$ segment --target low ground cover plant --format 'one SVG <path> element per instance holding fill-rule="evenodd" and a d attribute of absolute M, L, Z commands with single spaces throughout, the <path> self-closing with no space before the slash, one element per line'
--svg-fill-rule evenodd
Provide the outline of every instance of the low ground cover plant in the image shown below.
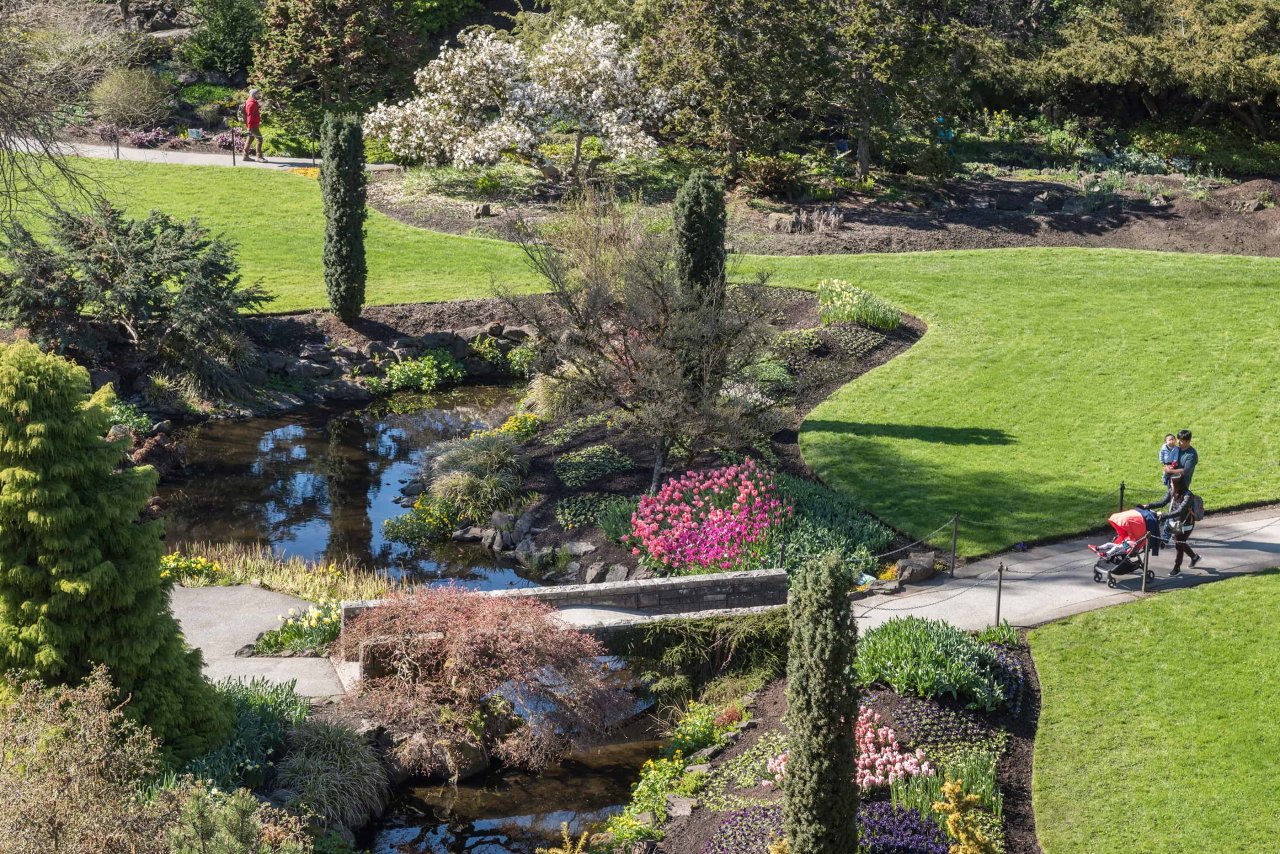
<path fill-rule="evenodd" d="M 633 519 L 632 534 L 625 540 L 642 560 L 662 574 L 709 572 L 754 568 L 763 561 L 772 537 L 791 514 L 791 507 L 780 498 L 771 473 L 749 457 L 743 463 L 710 470 L 690 472 L 667 481 L 656 494 L 642 497 Z"/>
<path fill-rule="evenodd" d="M 826 279 L 818 283 L 817 292 L 821 307 L 821 318 L 824 323 L 843 322 L 852 322 L 874 329 L 887 331 L 897 328 L 901 321 L 900 312 L 886 301 L 872 293 L 841 279 Z"/>
<path fill-rule="evenodd" d="M 779 472 L 773 476 L 779 492 L 794 510 L 779 535 L 786 548 L 780 552 L 784 567 L 793 571 L 809 564 L 834 551 L 845 564 L 866 572 L 873 564 L 871 555 L 886 550 L 895 537 L 893 531 L 873 517 L 863 511 L 855 498 L 835 491 L 819 483 Z"/>
<path fill-rule="evenodd" d="M 632 469 L 635 463 L 611 445 L 601 444 L 587 447 L 559 456 L 554 465 L 556 474 L 567 487 L 576 489 L 607 476 Z"/>
<path fill-rule="evenodd" d="M 462 364 L 446 351 L 437 349 L 429 351 L 417 359 L 398 362 L 388 367 L 384 377 L 368 377 L 364 383 L 371 393 L 378 394 L 407 391 L 418 392 L 429 392 L 459 382 L 465 374 Z"/>
<path fill-rule="evenodd" d="M 593 427 L 603 425 L 607 428 L 611 421 L 611 416 L 605 412 L 573 418 L 556 429 L 547 433 L 544 439 L 547 445 L 553 447 L 559 447 L 569 443 Z"/>
<path fill-rule="evenodd" d="M 569 531 L 597 526 L 605 529 L 605 533 L 615 539 L 629 531 L 631 515 L 637 506 L 636 499 L 610 494 L 589 492 L 565 497 L 558 501 L 554 513 L 556 521 L 564 530 Z M 625 519 L 621 534 L 618 533 L 618 519 Z"/>
<path fill-rule="evenodd" d="M 996 654 L 993 648 L 944 622 L 913 617 L 892 619 L 866 633 L 859 641 L 856 662 L 857 679 L 860 685 L 886 685 L 901 693 L 927 698 L 949 697 L 971 707 L 992 711 L 1007 701 L 1006 688 L 995 672 Z"/>

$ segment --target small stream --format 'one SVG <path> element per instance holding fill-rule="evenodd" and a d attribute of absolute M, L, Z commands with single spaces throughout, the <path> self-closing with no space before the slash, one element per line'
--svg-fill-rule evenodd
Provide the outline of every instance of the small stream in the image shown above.
<path fill-rule="evenodd" d="M 479 780 L 457 785 L 410 785 L 402 790 L 389 807 L 387 814 L 361 841 L 376 854 L 531 854 L 539 847 L 548 847 L 561 842 L 561 823 L 567 823 L 574 838 L 623 809 L 645 761 L 655 755 L 663 742 L 644 740 L 596 747 L 576 753 L 538 775 L 515 771 L 499 771 Z"/>
<path fill-rule="evenodd" d="M 425 397 L 392 411 L 386 402 L 363 410 L 314 408 L 276 417 L 207 422 L 184 431 L 178 436 L 189 448 L 187 473 L 177 482 L 163 485 L 159 493 L 166 509 L 167 542 L 171 546 L 200 542 L 267 544 L 283 555 L 318 561 L 354 561 L 360 565 L 427 582 L 455 582 L 478 590 L 533 586 L 513 565 L 478 547 L 447 544 L 423 554 L 385 539 L 382 522 L 407 511 L 394 503 L 404 482 L 419 472 L 425 449 L 436 443 L 501 423 L 513 412 L 519 393 L 513 388 L 469 386 Z"/>

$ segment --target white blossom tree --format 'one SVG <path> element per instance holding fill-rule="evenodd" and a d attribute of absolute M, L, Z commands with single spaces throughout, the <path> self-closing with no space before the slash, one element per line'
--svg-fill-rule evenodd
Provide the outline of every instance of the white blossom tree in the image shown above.
<path fill-rule="evenodd" d="M 404 158 L 463 167 L 492 164 L 506 151 L 531 155 L 554 127 L 572 126 L 575 142 L 570 174 L 577 175 L 585 137 L 597 135 L 606 151 L 621 158 L 651 152 L 657 145 L 645 128 L 660 113 L 660 98 L 639 82 L 635 55 L 623 47 L 621 29 L 611 22 L 590 26 L 570 16 L 531 50 L 488 29 L 472 29 L 461 34 L 457 48 L 447 48 L 415 76 L 417 95 L 396 105 L 380 104 L 365 117 L 365 133 L 384 140 L 393 153 Z"/>

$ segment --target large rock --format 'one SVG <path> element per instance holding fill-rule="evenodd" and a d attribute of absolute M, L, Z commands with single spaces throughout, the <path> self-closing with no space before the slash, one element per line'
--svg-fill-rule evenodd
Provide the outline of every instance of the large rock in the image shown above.
<path fill-rule="evenodd" d="M 564 544 L 563 548 L 570 556 L 578 558 L 596 551 L 596 546 L 586 541 L 571 541 Z"/>
<path fill-rule="evenodd" d="M 604 582 L 607 570 L 605 562 L 595 562 L 587 566 L 583 579 L 584 583 L 592 584 Z"/>
<path fill-rule="evenodd" d="M 310 344 L 303 347 L 299 355 L 301 359 L 319 363 L 328 363 L 332 362 L 334 357 L 332 353 L 322 345 L 314 344 Z"/>
<path fill-rule="evenodd" d="M 937 557 L 937 553 L 933 551 L 913 552 L 906 558 L 899 561 L 898 566 L 897 580 L 903 584 L 919 583 L 929 579 L 935 574 L 935 565 Z"/>
<path fill-rule="evenodd" d="M 261 355 L 261 359 L 263 366 L 268 372 L 276 374 L 284 374 L 290 363 L 289 359 L 284 354 L 274 351 L 264 351 Z"/>
<path fill-rule="evenodd" d="M 604 580 L 607 582 L 619 582 L 627 580 L 628 574 L 628 568 L 622 564 L 612 564 L 609 568 Z"/>
<path fill-rule="evenodd" d="M 503 334 L 506 339 L 519 343 L 523 342 L 533 337 L 533 330 L 527 327 L 518 326 L 512 327 L 505 327 Z"/>
<path fill-rule="evenodd" d="M 369 401 L 373 395 L 363 386 L 349 380 L 343 379 L 330 383 L 321 390 L 326 400 L 355 403 Z"/>
<path fill-rule="evenodd" d="M 304 379 L 317 379 L 327 376 L 332 373 L 332 365 L 318 363 L 300 359 L 292 362 L 286 367 L 286 374 L 290 377 Z"/>
<path fill-rule="evenodd" d="M 452 352 L 460 345 L 464 354 L 467 342 L 454 333 L 447 332 L 434 332 L 423 335 L 421 339 L 421 345 L 424 350 L 440 349 Z"/>
<path fill-rule="evenodd" d="M 120 380 L 120 376 L 117 371 L 109 369 L 92 369 L 89 373 L 92 390 L 96 390 L 104 386 L 109 385 L 119 389 Z"/>

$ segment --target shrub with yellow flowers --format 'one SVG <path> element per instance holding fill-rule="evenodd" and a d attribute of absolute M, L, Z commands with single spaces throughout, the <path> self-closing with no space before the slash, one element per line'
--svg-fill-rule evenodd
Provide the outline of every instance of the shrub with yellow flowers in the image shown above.
<path fill-rule="evenodd" d="M 543 424 L 543 420 L 537 415 L 527 412 L 521 412 L 508 417 L 503 424 L 495 428 L 473 435 L 491 435 L 496 434 L 509 435 L 519 442 L 523 442 L 531 438 L 538 433 Z"/>

